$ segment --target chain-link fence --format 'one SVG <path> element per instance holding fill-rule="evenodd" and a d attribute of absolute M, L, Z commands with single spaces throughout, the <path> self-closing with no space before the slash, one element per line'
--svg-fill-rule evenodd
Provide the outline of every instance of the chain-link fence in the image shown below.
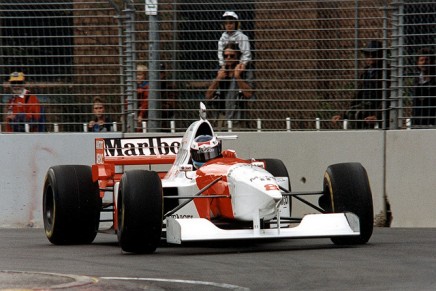
<path fill-rule="evenodd" d="M 240 0 L 224 1 L 158 0 L 157 10 L 145 0 L 44 0 L 5 0 L 0 3 L 0 75 L 4 81 L 1 89 L 2 101 L 2 131 L 6 128 L 11 90 L 8 80 L 10 72 L 19 71 L 26 73 L 26 87 L 38 97 L 45 111 L 46 131 L 88 131 L 87 123 L 94 118 L 93 99 L 100 96 L 106 106 L 106 114 L 112 122 L 116 122 L 118 131 L 183 131 L 189 123 L 198 118 L 199 101 L 205 101 L 205 93 L 218 71 L 218 41 L 224 31 L 222 15 L 227 9 L 237 13 L 240 30 L 249 37 L 252 59 L 248 67 L 254 74 L 254 98 L 236 102 L 246 124 L 242 129 L 247 131 L 268 130 L 305 130 L 354 128 L 353 122 L 331 122 L 334 116 L 351 119 L 349 112 L 370 112 L 376 119 L 366 123 L 372 128 L 402 128 L 432 125 L 417 122 L 422 119 L 418 114 L 425 115 L 436 111 L 436 104 L 422 102 L 417 105 L 416 86 L 417 74 L 416 57 L 420 49 L 427 46 L 434 50 L 436 3 L 432 1 L 395 0 L 283 1 L 256 1 Z M 376 77 L 378 85 L 369 89 L 380 93 L 376 95 L 362 95 L 361 78 L 365 65 L 363 50 L 372 39 L 381 43 L 380 74 Z M 371 98 L 376 98 L 376 107 L 356 107 L 356 98 L 363 102 L 371 103 Z M 138 81 L 142 73 L 139 65 L 147 65 L 147 75 Z M 435 85 L 434 75 L 426 89 L 432 93 Z M 210 100 L 207 105 L 212 112 L 219 111 Z M 413 108 L 428 108 L 433 109 L 421 114 Z M 143 99 L 148 95 L 148 110 L 144 110 Z M 356 118 L 365 124 L 364 114 Z"/>

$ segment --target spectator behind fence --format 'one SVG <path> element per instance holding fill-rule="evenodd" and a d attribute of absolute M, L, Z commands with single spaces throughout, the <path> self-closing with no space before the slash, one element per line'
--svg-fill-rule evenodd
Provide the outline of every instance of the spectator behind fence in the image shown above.
<path fill-rule="evenodd" d="M 417 55 L 416 64 L 419 71 L 419 76 L 415 79 L 413 91 L 413 98 L 412 121 L 413 126 L 423 127 L 436 126 L 436 73 L 435 52 L 430 48 L 422 48 Z"/>
<path fill-rule="evenodd" d="M 175 103 L 176 95 L 175 88 L 175 84 L 167 79 L 167 73 L 165 64 L 161 63 L 160 66 L 160 91 L 162 103 L 161 107 L 162 109 L 161 113 L 163 131 L 166 131 L 171 128 L 170 120 L 174 118 Z"/>
<path fill-rule="evenodd" d="M 93 101 L 93 107 L 94 119 L 91 120 L 88 125 L 88 131 L 91 132 L 106 132 L 113 131 L 113 124 L 109 117 L 106 116 L 105 111 L 105 106 L 101 98 L 99 97 L 95 97 Z"/>
<path fill-rule="evenodd" d="M 333 116 L 331 120 L 335 123 L 343 118 L 352 121 L 351 126 L 356 129 L 367 129 L 376 127 L 382 120 L 383 116 L 383 82 L 383 51 L 382 42 L 372 39 L 362 51 L 365 57 L 365 67 L 359 79 L 359 84 L 355 96 L 355 98 L 351 103 L 350 109 L 343 115 L 345 116 L 337 115 Z M 386 80 L 389 80 L 390 76 L 389 72 L 387 72 Z M 385 88 L 389 88 L 388 83 Z"/>
<path fill-rule="evenodd" d="M 246 100 L 254 97 L 253 87 L 253 73 L 249 66 L 245 66 L 239 62 L 241 57 L 241 53 L 236 43 L 230 42 L 223 48 L 223 57 L 225 60 L 225 67 L 219 69 L 216 77 L 210 85 L 206 93 L 206 100 L 213 100 L 213 108 L 217 110 L 217 122 L 216 126 L 218 131 L 223 130 L 225 121 L 231 120 L 233 129 L 245 128 Z"/>
<path fill-rule="evenodd" d="M 33 132 L 39 132 L 39 126 L 41 107 L 38 98 L 25 88 L 25 74 L 22 72 L 14 72 L 10 75 L 9 82 L 12 94 L 12 95 L 8 101 L 6 118 L 6 132 L 25 132 L 27 123 L 29 126 L 28 131 Z"/>
<path fill-rule="evenodd" d="M 142 121 L 146 121 L 148 118 L 148 102 L 149 90 L 148 71 L 148 67 L 144 65 L 138 65 L 137 68 L 137 88 L 138 110 L 139 108 L 138 117 L 138 121 L 139 127 L 142 127 Z"/>
<path fill-rule="evenodd" d="M 232 42 L 237 43 L 240 49 L 241 53 L 240 63 L 246 66 L 251 60 L 251 53 L 249 39 L 239 28 L 240 24 L 238 15 L 232 11 L 227 11 L 222 15 L 223 21 L 223 27 L 225 31 L 222 34 L 218 42 L 218 52 L 219 66 L 224 68 L 225 64 L 225 60 L 223 57 L 223 50 L 227 43 Z"/>

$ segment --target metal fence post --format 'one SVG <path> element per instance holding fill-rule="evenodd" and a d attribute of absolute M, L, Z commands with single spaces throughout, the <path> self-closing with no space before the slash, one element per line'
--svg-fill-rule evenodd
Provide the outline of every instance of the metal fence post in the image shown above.
<path fill-rule="evenodd" d="M 391 108 L 390 115 L 390 120 L 389 129 L 398 129 L 398 109 L 399 111 L 398 103 L 399 89 L 398 85 L 399 71 L 398 57 L 399 54 L 398 49 L 399 45 L 397 37 L 398 37 L 398 26 L 399 22 L 398 9 L 399 3 L 395 0 L 392 3 L 393 7 L 392 20 L 392 29 L 393 27 L 392 36 L 391 64 L 391 87 L 390 104 Z"/>
<path fill-rule="evenodd" d="M 126 117 L 125 102 L 125 93 L 126 87 L 125 89 L 124 74 L 124 69 L 123 46 L 123 20 L 121 16 L 121 11 L 118 5 L 112 0 L 108 0 L 111 5 L 114 9 L 116 13 L 115 19 L 117 20 L 118 38 L 119 63 L 120 67 L 119 70 L 120 78 L 119 76 L 120 88 L 120 111 L 122 118 L 126 121 Z M 123 122 L 122 121 L 122 126 L 121 131 L 126 133 L 127 127 L 126 122 Z"/>
<path fill-rule="evenodd" d="M 158 9 L 158 0 L 155 1 L 151 4 L 146 0 L 146 13 L 149 17 L 149 95 L 148 108 L 149 132 L 158 132 L 160 128 L 160 118 L 161 114 L 160 110 L 159 73 L 159 62 L 160 58 L 159 49 L 159 41 L 160 43 L 159 34 Z"/>
<path fill-rule="evenodd" d="M 134 29 L 135 21 L 135 12 L 133 8 L 129 6 L 124 11 L 126 15 L 126 47 L 125 51 L 126 55 L 126 70 L 125 68 L 126 81 L 127 109 L 126 114 L 127 132 L 135 132 L 135 125 L 137 105 L 136 88 L 137 84 L 136 83 L 135 46 L 134 40 L 135 28 Z"/>
<path fill-rule="evenodd" d="M 397 92 L 397 105 L 398 107 L 396 121 L 396 125 L 395 129 L 402 127 L 403 121 L 403 102 L 404 80 L 404 37 L 405 39 L 404 30 L 404 0 L 400 0 L 398 4 L 398 39 L 397 37 L 398 45 L 398 58 L 397 62 L 398 68 L 397 83 L 398 87 Z"/>
<path fill-rule="evenodd" d="M 389 97 L 389 90 L 387 76 L 388 78 L 388 70 L 390 70 L 388 63 L 388 41 L 387 43 L 388 36 L 387 32 L 388 30 L 388 24 L 387 5 L 386 0 L 383 9 L 383 49 L 383 72 L 382 77 L 383 75 L 382 96 L 383 101 L 382 104 L 382 129 L 387 129 L 387 118 L 389 118 L 389 114 L 388 107 L 389 103 L 387 101 Z"/>

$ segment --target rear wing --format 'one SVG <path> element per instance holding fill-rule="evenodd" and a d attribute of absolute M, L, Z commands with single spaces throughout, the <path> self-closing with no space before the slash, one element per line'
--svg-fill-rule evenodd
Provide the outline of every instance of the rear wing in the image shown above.
<path fill-rule="evenodd" d="M 169 137 L 158 136 L 154 137 L 149 137 L 113 138 L 95 138 L 95 163 L 92 167 L 93 181 L 113 179 L 118 180 L 115 176 L 115 166 L 124 165 L 141 165 L 164 164 L 170 164 L 174 163 L 177 154 L 182 143 L 182 136 L 173 136 Z"/>

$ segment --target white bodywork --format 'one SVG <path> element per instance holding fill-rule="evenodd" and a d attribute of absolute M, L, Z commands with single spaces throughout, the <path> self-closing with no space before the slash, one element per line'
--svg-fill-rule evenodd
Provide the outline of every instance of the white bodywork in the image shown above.
<path fill-rule="evenodd" d="M 230 168 L 227 177 L 229 185 L 232 202 L 233 214 L 236 220 L 247 221 L 252 221 L 254 212 L 259 212 L 260 218 L 270 220 L 276 216 L 278 207 L 282 199 L 282 196 L 274 177 L 270 173 L 263 169 L 249 164 L 236 164 Z"/>

